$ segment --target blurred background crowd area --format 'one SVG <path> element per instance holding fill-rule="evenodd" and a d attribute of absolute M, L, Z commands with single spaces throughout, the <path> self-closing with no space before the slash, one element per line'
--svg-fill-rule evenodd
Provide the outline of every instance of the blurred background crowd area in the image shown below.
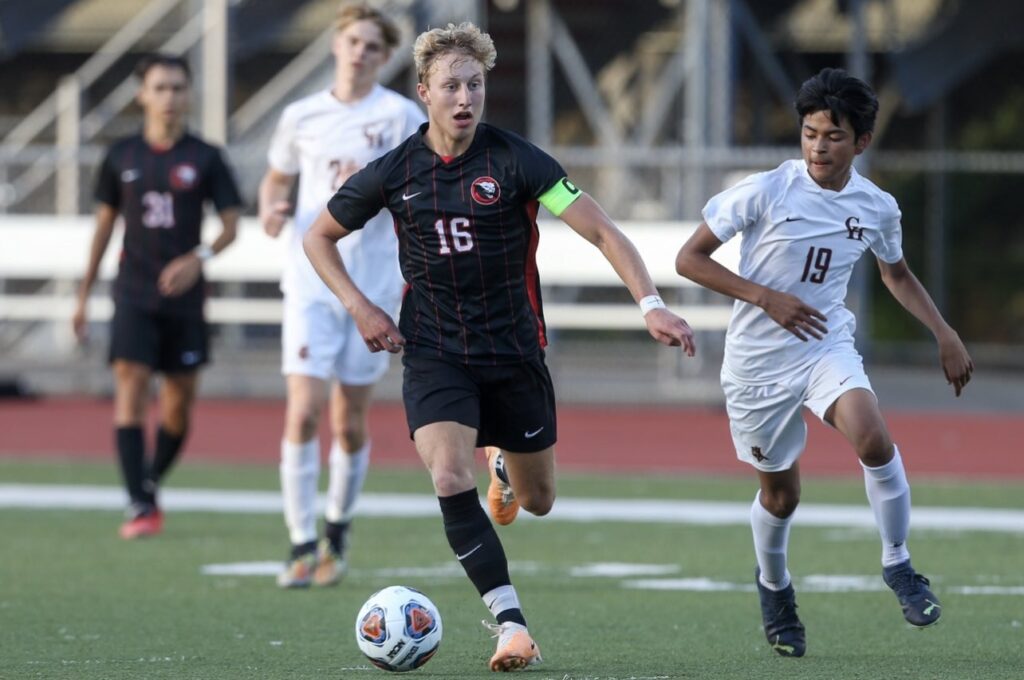
<path fill-rule="evenodd" d="M 628 233 L 679 228 L 678 249 L 708 197 L 750 172 L 765 170 L 799 154 L 798 124 L 791 102 L 799 83 L 825 66 L 842 66 L 873 84 L 882 102 L 871 151 L 858 160 L 858 169 L 896 197 L 903 209 L 904 247 L 909 262 L 980 364 L 1012 380 L 1024 374 L 1024 222 L 1019 200 L 1024 173 L 1024 3 L 1006 0 L 386 0 L 372 3 L 396 17 L 404 40 L 383 72 L 386 85 L 413 97 L 412 38 L 426 28 L 470 19 L 485 28 L 495 40 L 499 58 L 488 82 L 485 121 L 520 132 L 560 160 L 576 183 L 594 195 Z M 159 50 L 188 56 L 195 76 L 191 129 L 226 147 L 248 206 L 238 247 L 264 239 L 254 219 L 256 186 L 265 169 L 267 143 L 284 105 L 330 84 L 334 67 L 329 44 L 338 0 L 0 0 L 0 344 L 0 382 L 8 392 L 103 393 L 109 390 L 102 313 L 89 347 L 77 347 L 70 337 L 70 296 L 85 264 L 95 173 L 107 143 L 141 127 L 131 70 L 140 55 Z M 550 362 L 562 392 L 579 401 L 651 399 L 714 403 L 724 324 L 708 322 L 700 331 L 701 359 L 690 363 L 648 342 L 640 326 L 607 324 L 595 316 L 554 327 Z M 215 363 L 203 377 L 208 395 L 280 396 L 278 321 L 270 314 L 230 312 L 215 316 Z M 858 343 L 870 362 L 900 371 L 935 364 L 935 347 L 925 330 L 888 295 L 867 257 L 852 280 L 850 304 L 859 314 Z M 626 293 L 613 285 L 557 278 L 544 297 L 555 304 L 624 303 Z M 213 298 L 274 302 L 280 295 L 271 276 L 213 278 Z M 727 309 L 728 301 L 693 287 L 667 285 L 666 297 L 684 309 Z M 380 387 L 385 396 L 398 396 L 393 375 Z M 24 238 L 50 229 L 59 242 Z"/>

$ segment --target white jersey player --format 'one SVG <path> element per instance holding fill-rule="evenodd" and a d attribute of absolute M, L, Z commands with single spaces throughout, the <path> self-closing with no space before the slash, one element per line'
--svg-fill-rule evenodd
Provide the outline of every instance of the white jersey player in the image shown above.
<path fill-rule="evenodd" d="M 750 510 L 757 564 L 756 576 L 765 633 L 773 649 L 783 656 L 802 656 L 806 648 L 805 628 L 796 614 L 795 595 L 787 565 L 788 529 L 800 495 L 799 460 L 807 439 L 802 413 L 804 406 L 847 438 L 862 463 L 867 494 L 881 536 L 883 578 L 896 594 L 908 622 L 920 628 L 937 622 L 942 610 L 926 579 L 912 568 L 907 543 L 911 496 L 900 454 L 893 443 L 853 340 L 856 319 L 844 303 L 853 266 L 867 249 L 875 255 L 885 285 L 902 306 L 929 328 L 937 340 L 943 371 L 958 397 L 973 371 L 973 364 L 957 333 L 946 323 L 902 256 L 900 211 L 894 199 L 855 171 L 852 161 L 869 146 L 879 102 L 868 85 L 838 69 L 825 69 L 802 85 L 795 104 L 800 121 L 803 159 L 786 162 L 773 171 L 753 175 L 707 202 L 703 212 L 704 222 L 676 256 L 678 273 L 736 300 L 727 338 L 721 377 L 736 454 L 757 469 L 761 488 Z M 709 257 L 723 242 L 742 234 L 739 274 L 733 274 Z"/>
<path fill-rule="evenodd" d="M 397 28 L 387 17 L 366 5 L 347 5 L 339 9 L 334 40 L 335 76 L 333 88 L 292 103 L 284 110 L 268 151 L 269 168 L 260 185 L 259 213 L 265 229 L 272 237 L 279 235 L 292 208 L 287 200 L 297 176 L 299 185 L 283 280 L 282 371 L 286 377 L 288 401 L 280 470 L 286 522 L 292 547 L 290 557 L 277 582 L 283 587 L 336 584 L 344 573 L 348 525 L 368 467 L 370 444 L 366 425 L 372 387 L 388 369 L 388 354 L 370 354 L 351 317 L 314 272 L 302 248 L 302 237 L 328 200 L 351 175 L 413 134 L 426 118 L 416 103 L 376 83 L 377 74 L 400 39 Z M 347 267 L 362 289 L 382 308 L 397 311 L 403 283 L 398 265 L 397 242 L 390 215 L 383 211 L 352 239 L 347 239 L 338 247 Z M 321 452 L 317 435 L 320 417 L 330 389 L 332 441 L 324 539 L 317 545 L 316 506 Z"/>

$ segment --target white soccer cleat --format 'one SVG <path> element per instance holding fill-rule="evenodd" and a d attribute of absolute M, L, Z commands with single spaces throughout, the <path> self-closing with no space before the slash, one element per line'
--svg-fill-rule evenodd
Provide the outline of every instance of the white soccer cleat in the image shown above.
<path fill-rule="evenodd" d="M 489 663 L 490 670 L 494 672 L 506 672 L 522 670 L 527 667 L 542 662 L 539 648 L 530 635 L 526 627 L 521 624 L 510 622 L 499 624 L 491 624 L 486 621 L 482 621 L 483 625 L 493 633 L 492 637 L 498 638 L 496 651 Z"/>

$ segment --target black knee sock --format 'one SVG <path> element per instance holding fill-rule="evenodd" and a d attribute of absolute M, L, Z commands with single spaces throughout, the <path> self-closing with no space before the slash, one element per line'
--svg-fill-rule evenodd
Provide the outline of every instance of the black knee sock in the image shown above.
<path fill-rule="evenodd" d="M 143 432 L 141 426 L 115 427 L 116 446 L 121 470 L 128 493 L 133 504 L 152 505 L 156 502 L 152 491 L 145 488 L 144 481 L 147 475 L 145 456 Z"/>
<path fill-rule="evenodd" d="M 449 543 L 471 581 L 481 596 L 498 587 L 511 585 L 505 553 L 498 537 L 489 519 L 481 506 L 475 488 L 449 497 L 439 497 L 446 535 Z M 495 616 L 499 624 L 509 621 L 527 625 L 520 608 L 503 610 Z"/>
<path fill-rule="evenodd" d="M 470 579 L 481 595 L 497 587 L 510 584 L 507 561 L 502 545 L 479 501 L 476 490 L 472 489 L 449 497 L 439 497 L 446 536 L 450 545 Z"/>
<path fill-rule="evenodd" d="M 345 552 L 347 531 L 349 527 L 350 522 L 338 523 L 325 520 L 325 535 L 333 551 L 337 554 L 343 556 Z"/>
<path fill-rule="evenodd" d="M 187 434 L 187 430 L 178 435 L 171 434 L 161 426 L 157 432 L 155 454 L 150 476 L 155 483 L 159 483 L 168 470 L 172 467 L 178 456 Z"/>

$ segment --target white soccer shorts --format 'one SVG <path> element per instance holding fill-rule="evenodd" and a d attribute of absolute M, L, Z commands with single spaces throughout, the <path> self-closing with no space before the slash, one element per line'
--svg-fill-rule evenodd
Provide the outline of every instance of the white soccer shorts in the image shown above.
<path fill-rule="evenodd" d="M 361 386 L 375 384 L 388 369 L 390 355 L 386 352 L 370 353 L 354 321 L 339 301 L 306 300 L 285 295 L 282 328 L 282 374 L 287 375 L 305 375 L 328 381 L 334 377 L 344 385 Z M 389 306 L 381 306 L 386 310 L 398 309 L 398 300 L 394 299 Z"/>
<path fill-rule="evenodd" d="M 802 411 L 804 406 L 822 421 L 828 409 L 844 392 L 859 388 L 874 392 L 863 367 L 862 359 L 851 341 L 837 344 L 818 360 L 797 372 L 786 382 L 762 385 L 737 382 L 723 370 L 721 378 L 734 446 L 739 459 L 764 472 L 786 471 L 799 459 L 806 445 L 807 430 Z"/>

